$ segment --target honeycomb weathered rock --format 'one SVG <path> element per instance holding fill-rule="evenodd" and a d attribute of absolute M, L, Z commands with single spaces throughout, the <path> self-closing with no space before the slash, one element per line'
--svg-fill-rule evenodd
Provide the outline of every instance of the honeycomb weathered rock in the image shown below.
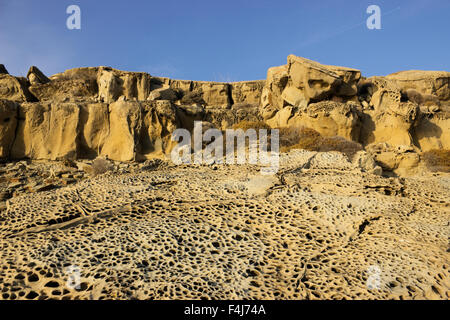
<path fill-rule="evenodd" d="M 382 177 L 363 172 L 339 153 L 324 153 L 293 151 L 282 155 L 280 171 L 271 181 L 254 180 L 259 173 L 259 167 L 246 165 L 182 166 L 159 166 L 129 174 L 106 173 L 65 188 L 11 198 L 7 209 L 0 212 L 0 289 L 3 299 L 113 299 L 117 298 L 164 299 L 388 299 L 450 298 L 448 234 L 450 184 L 447 176 L 441 175 L 403 179 Z M 80 287 L 72 289 L 68 284 L 69 277 L 75 270 L 80 272 Z"/>

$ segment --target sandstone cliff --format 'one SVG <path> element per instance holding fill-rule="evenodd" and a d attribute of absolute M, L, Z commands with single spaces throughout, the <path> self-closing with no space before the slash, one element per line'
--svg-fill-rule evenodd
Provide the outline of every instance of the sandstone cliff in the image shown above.
<path fill-rule="evenodd" d="M 242 120 L 264 121 L 273 128 L 299 126 L 311 127 L 326 137 L 340 136 L 359 143 L 371 150 L 389 154 L 392 148 L 408 148 L 416 153 L 433 149 L 450 149 L 450 72 L 406 71 L 382 77 L 363 78 L 359 70 L 349 68 L 323 65 L 310 60 L 290 55 L 286 65 L 268 69 L 266 80 L 226 83 L 180 80 L 152 76 L 146 73 L 121 71 L 107 67 L 75 68 L 47 78 L 37 67 L 31 67 L 26 78 L 9 75 L 4 65 L 0 69 L 0 158 L 21 159 L 91 159 L 101 155 L 119 161 L 143 160 L 168 154 L 173 145 L 169 137 L 175 128 L 192 129 L 194 120 L 202 120 L 219 129 L 225 129 Z"/>
<path fill-rule="evenodd" d="M 0 299 L 20 300 L 73 299 L 276 299 L 450 299 L 449 237 L 450 205 L 450 175 L 439 171 L 450 171 L 449 128 L 449 72 L 407 71 L 383 77 L 363 78 L 358 70 L 326 65 L 289 55 L 287 65 L 268 69 L 267 80 L 230 83 L 220 83 L 178 80 L 102 67 L 73 69 L 48 77 L 35 67 L 31 67 L 26 78 L 13 76 L 0 64 L 0 259 Z M 208 128 L 279 128 L 280 154 L 276 174 L 261 176 L 261 164 L 177 165 L 165 158 L 174 145 L 169 136 L 177 128 L 193 129 L 194 120 L 203 120 Z"/>

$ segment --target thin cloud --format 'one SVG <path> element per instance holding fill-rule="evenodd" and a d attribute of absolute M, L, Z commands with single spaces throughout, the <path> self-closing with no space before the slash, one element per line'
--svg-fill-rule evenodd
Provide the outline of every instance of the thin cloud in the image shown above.
<path fill-rule="evenodd" d="M 338 28 L 334 28 L 333 31 L 322 32 L 314 34 L 309 37 L 298 46 L 302 48 L 316 44 L 330 39 L 343 34 L 360 27 L 366 25 L 366 20 L 349 26 L 343 26 Z M 402 8 L 398 7 L 386 12 L 382 12 L 382 17 L 385 17 L 391 15 Z"/>

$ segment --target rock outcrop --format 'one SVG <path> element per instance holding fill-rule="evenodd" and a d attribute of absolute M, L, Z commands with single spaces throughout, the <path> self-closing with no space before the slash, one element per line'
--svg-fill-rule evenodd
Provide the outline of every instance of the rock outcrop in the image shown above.
<path fill-rule="evenodd" d="M 315 129 L 324 136 L 341 136 L 360 143 L 369 148 L 373 144 L 386 143 L 396 150 L 414 150 L 403 156 L 399 156 L 390 152 L 383 152 L 381 157 L 391 157 L 392 165 L 383 166 L 386 170 L 404 173 L 415 171 L 406 165 L 404 171 L 401 158 L 415 158 L 411 161 L 411 166 L 417 165 L 420 151 L 428 151 L 432 149 L 448 149 L 450 141 L 449 131 L 450 117 L 449 88 L 450 73 L 433 71 L 404 71 L 384 77 L 361 78 L 359 70 L 340 67 L 322 65 L 318 63 L 290 55 L 286 65 L 269 69 L 260 104 L 260 113 L 266 123 L 273 127 L 282 127 L 303 126 Z"/>
<path fill-rule="evenodd" d="M 317 102 L 325 100 L 331 100 L 335 97 L 341 97 L 341 100 L 348 100 L 352 97 L 356 96 L 358 79 L 359 80 L 361 75 L 359 70 L 341 67 L 331 66 L 326 66 L 310 60 L 290 55 L 288 58 L 288 65 L 268 69 L 266 84 L 264 88 L 261 103 L 261 112 L 265 119 L 270 119 L 278 111 L 287 106 L 291 106 L 297 108 L 301 111 L 305 110 L 309 103 Z"/>
<path fill-rule="evenodd" d="M 420 114 L 420 120 L 416 126 L 412 130 L 415 143 L 422 151 L 427 151 L 435 149 L 450 149 L 450 110 L 448 107 L 447 110 L 436 113 L 430 113 L 428 112 Z"/>
<path fill-rule="evenodd" d="M 73 159 L 77 157 L 76 150 L 77 138 L 80 108 L 77 104 L 71 103 L 57 103 L 44 102 L 40 103 L 23 103 L 19 108 L 19 116 L 18 126 L 15 139 L 11 151 L 11 158 L 16 159 L 28 158 L 35 159 L 48 159 L 52 160 L 69 158 L 67 159 Z"/>
<path fill-rule="evenodd" d="M 416 174 L 422 168 L 419 168 L 420 157 L 415 148 L 406 146 L 394 147 L 386 143 L 379 143 L 377 144 L 372 144 L 367 148 L 368 152 L 382 168 L 386 172 L 392 172 L 401 176 L 407 176 Z"/>
<path fill-rule="evenodd" d="M 36 66 L 31 66 L 27 74 L 27 78 L 29 82 L 31 85 L 38 84 L 44 84 L 50 82 L 50 79 L 45 76 Z"/>
<path fill-rule="evenodd" d="M 15 77 L 5 73 L 0 73 L 0 99 L 5 99 L 18 102 L 23 102 L 36 101 L 32 94 L 28 91 L 28 79 L 21 77 Z"/>
<path fill-rule="evenodd" d="M 361 141 L 367 145 L 372 143 L 387 142 L 396 145 L 412 145 L 413 142 L 411 134 L 411 130 L 417 123 L 419 110 L 419 106 L 413 102 L 409 101 L 402 101 L 402 97 L 400 89 L 396 83 L 381 77 L 374 77 L 360 82 L 360 100 L 363 107 L 363 116 L 362 123 L 363 131 L 361 137 Z"/>
<path fill-rule="evenodd" d="M 361 77 L 360 70 L 341 67 L 323 65 L 310 60 L 290 55 L 288 59 L 288 65 L 270 68 L 267 74 L 267 80 L 261 97 L 260 111 L 263 118 L 273 127 L 298 126 L 304 126 L 313 128 L 325 136 L 334 136 L 338 135 L 355 141 L 359 141 L 360 118 L 356 96 L 357 92 L 357 84 Z"/>
<path fill-rule="evenodd" d="M 299 112 L 292 106 L 286 106 L 272 118 L 265 121 L 273 127 L 294 127 L 301 126 L 313 128 L 324 136 L 329 137 L 336 136 L 340 136 L 353 141 L 358 141 L 360 132 L 360 117 L 357 104 L 353 102 L 338 102 L 326 100 L 315 103 L 311 103 L 303 112 Z"/>
<path fill-rule="evenodd" d="M 103 102 L 110 103 L 116 101 L 119 97 L 123 96 L 128 100 L 146 100 L 150 92 L 150 75 L 146 73 L 130 72 L 125 72 L 106 67 L 100 67 L 97 74 L 98 94 L 99 99 Z"/>
<path fill-rule="evenodd" d="M 325 137 L 339 136 L 360 143 L 369 150 L 372 145 L 386 144 L 395 149 L 411 148 L 418 154 L 425 151 L 450 148 L 450 73 L 434 71 L 403 71 L 383 77 L 362 78 L 359 70 L 349 68 L 325 65 L 303 58 L 289 55 L 286 65 L 269 68 L 266 80 L 227 83 L 181 80 L 152 76 L 143 72 L 126 72 L 107 67 L 95 67 L 71 69 L 48 78 L 35 66 L 31 67 L 26 78 L 10 76 L 4 66 L 0 66 L 0 105 L 2 122 L 0 126 L 0 158 L 28 158 L 37 159 L 82 158 L 92 159 L 99 156 L 122 161 L 143 160 L 168 154 L 174 144 L 169 137 L 177 127 L 192 130 L 194 121 L 202 120 L 223 131 L 241 121 L 264 121 L 273 128 L 294 127 L 310 127 Z M 397 170 L 400 165 L 384 165 L 385 170 Z M 391 153 L 385 151 L 380 159 Z"/>
<path fill-rule="evenodd" d="M 103 147 L 110 132 L 110 117 L 107 103 L 96 102 L 98 103 L 88 103 L 80 105 L 80 110 L 77 137 L 77 148 L 76 152 L 78 158 L 92 159 L 102 154 Z"/>
<path fill-rule="evenodd" d="M 7 70 L 3 64 L 0 64 L 0 74 L 9 74 Z"/>
<path fill-rule="evenodd" d="M 387 79 L 395 81 L 403 91 L 410 89 L 414 89 L 421 93 L 421 94 L 434 96 L 438 98 L 438 100 L 445 101 L 450 101 L 450 72 L 438 71 L 424 71 L 412 70 L 410 71 L 404 71 L 395 73 L 387 76 Z"/>

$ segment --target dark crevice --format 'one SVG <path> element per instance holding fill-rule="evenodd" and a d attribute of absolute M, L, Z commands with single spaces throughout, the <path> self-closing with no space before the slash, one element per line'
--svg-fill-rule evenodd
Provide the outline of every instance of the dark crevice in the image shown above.
<path fill-rule="evenodd" d="M 233 106 L 234 105 L 234 101 L 232 97 L 232 85 L 230 84 L 226 85 L 228 86 L 227 89 L 227 94 L 229 98 L 230 106 Z"/>
<path fill-rule="evenodd" d="M 97 223 L 101 219 L 109 218 L 115 215 L 121 214 L 130 211 L 129 205 L 125 205 L 116 209 L 107 210 L 96 213 L 89 216 L 83 216 L 79 213 L 61 218 L 53 219 L 49 220 L 47 224 L 40 225 L 33 227 L 26 228 L 21 230 L 17 230 L 12 234 L 6 237 L 11 238 L 28 234 L 46 232 L 56 230 L 62 230 L 70 228 L 75 227 L 82 224 Z"/>
<path fill-rule="evenodd" d="M 12 142 L 9 147 L 8 149 L 7 156 L 8 159 L 11 159 L 11 152 L 14 145 L 18 136 L 19 127 L 20 127 L 19 123 L 20 121 L 24 121 L 25 119 L 20 118 L 20 115 L 19 110 L 20 104 L 18 104 L 18 106 L 16 110 L 16 125 L 14 129 L 14 136 Z"/>
<path fill-rule="evenodd" d="M 376 221 L 380 219 L 382 217 L 380 216 L 377 217 L 366 219 L 359 225 L 358 230 L 358 235 L 362 234 L 367 226 L 373 221 Z"/>

